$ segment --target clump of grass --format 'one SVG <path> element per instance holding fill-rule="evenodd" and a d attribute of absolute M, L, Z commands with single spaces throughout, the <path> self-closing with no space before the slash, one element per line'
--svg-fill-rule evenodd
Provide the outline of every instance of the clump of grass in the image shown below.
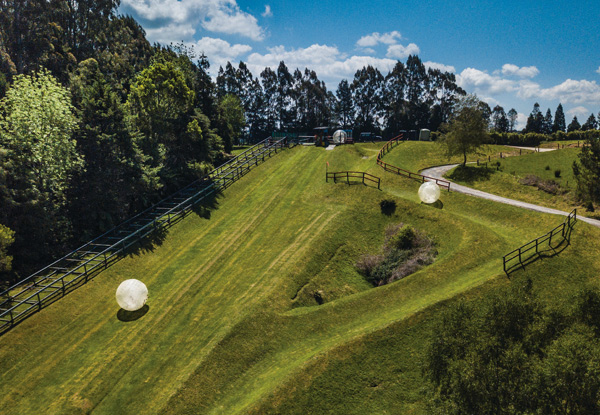
<path fill-rule="evenodd" d="M 545 170 L 547 171 L 551 170 L 550 166 L 548 165 L 546 165 Z"/>
<path fill-rule="evenodd" d="M 566 190 L 562 189 L 556 181 L 552 180 L 545 180 L 535 175 L 530 174 L 521 179 L 519 182 L 524 185 L 536 187 L 540 190 L 553 195 L 557 195 L 566 193 Z"/>
<path fill-rule="evenodd" d="M 561 169 L 557 169 L 554 171 L 554 175 L 556 178 L 560 178 L 561 176 Z"/>
<path fill-rule="evenodd" d="M 420 231 L 409 225 L 398 224 L 389 226 L 386 230 L 386 237 L 382 254 L 362 256 L 356 264 L 357 270 L 374 286 L 381 286 L 403 278 L 415 272 L 424 266 L 431 264 L 434 260 L 437 253 L 432 239 Z"/>

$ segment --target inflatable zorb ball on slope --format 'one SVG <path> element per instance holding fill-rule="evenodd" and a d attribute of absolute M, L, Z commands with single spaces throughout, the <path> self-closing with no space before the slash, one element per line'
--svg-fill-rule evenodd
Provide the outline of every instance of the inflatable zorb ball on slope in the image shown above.
<path fill-rule="evenodd" d="M 420 187 L 418 191 L 419 198 L 423 203 L 430 204 L 435 203 L 439 199 L 441 192 L 439 186 L 434 182 L 424 182 Z"/>
<path fill-rule="evenodd" d="M 147 300 L 148 296 L 148 289 L 144 283 L 135 279 L 130 279 L 122 282 L 117 289 L 116 294 L 116 300 L 120 307 L 128 311 L 135 311 L 142 308 Z"/>

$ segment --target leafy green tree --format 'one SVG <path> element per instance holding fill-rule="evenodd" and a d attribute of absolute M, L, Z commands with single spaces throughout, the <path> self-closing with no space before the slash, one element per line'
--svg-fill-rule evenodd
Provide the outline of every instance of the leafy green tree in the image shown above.
<path fill-rule="evenodd" d="M 354 123 L 354 108 L 350 86 L 347 80 L 343 79 L 338 85 L 336 93 L 337 100 L 336 113 L 340 123 L 343 128 L 350 128 Z"/>
<path fill-rule="evenodd" d="M 597 292 L 582 295 L 575 310 L 569 313 L 545 307 L 533 295 L 531 281 L 518 282 L 512 287 L 487 298 L 468 302 L 461 302 L 449 308 L 435 329 L 426 358 L 425 373 L 431 382 L 432 404 L 443 413 L 456 414 L 544 414 L 567 413 L 581 414 L 596 413 L 600 410 L 600 350 L 598 334 L 588 318 L 590 299 L 593 306 L 599 304 Z"/>
<path fill-rule="evenodd" d="M 270 133 L 275 130 L 278 117 L 277 102 L 277 94 L 278 82 L 277 75 L 270 67 L 266 67 L 260 75 L 265 100 L 263 114 L 265 132 Z"/>
<path fill-rule="evenodd" d="M 493 129 L 498 132 L 508 132 L 509 122 L 503 107 L 496 105 L 493 110 L 491 118 L 492 118 Z"/>
<path fill-rule="evenodd" d="M 567 132 L 578 131 L 582 130 L 581 129 L 581 125 L 578 121 L 577 117 L 575 116 L 574 116 L 572 121 L 567 128 Z"/>
<path fill-rule="evenodd" d="M 306 69 L 303 73 L 298 70 L 294 74 L 295 82 L 295 88 L 293 95 L 295 104 L 296 122 L 296 129 L 303 131 L 309 131 L 316 127 L 329 124 L 331 117 L 331 109 L 330 96 L 327 90 L 325 83 L 319 80 L 316 72 Z"/>
<path fill-rule="evenodd" d="M 579 162 L 573 162 L 573 170 L 577 183 L 577 192 L 580 200 L 587 202 L 593 202 L 600 203 L 600 188 L 597 183 L 600 183 L 600 140 L 591 138 L 586 141 L 586 146 L 583 147 L 579 156 Z"/>
<path fill-rule="evenodd" d="M 72 134 L 77 124 L 69 94 L 46 69 L 36 74 L 15 76 L 13 85 L 7 90 L 5 98 L 0 101 L 0 146 L 4 152 L 0 169 L 4 171 L 7 179 L 1 201 L 0 220 L 16 232 L 14 250 L 20 270 L 28 271 L 64 248 L 64 244 L 70 236 L 70 225 L 62 212 L 66 202 L 66 195 L 72 175 L 83 167 L 83 160 L 76 147 Z"/>
<path fill-rule="evenodd" d="M 431 101 L 429 102 L 430 95 L 428 90 L 429 86 L 428 74 L 425 66 L 418 56 L 414 55 L 410 55 L 407 59 L 406 64 L 406 90 L 405 94 L 407 102 L 407 118 L 405 127 L 408 129 L 416 129 L 428 127 L 430 116 Z"/>
<path fill-rule="evenodd" d="M 386 130 L 391 134 L 397 134 L 408 122 L 408 103 L 405 96 L 407 87 L 407 71 L 406 66 L 399 60 L 385 78 L 384 84 L 383 104 L 385 113 L 385 122 Z"/>
<path fill-rule="evenodd" d="M 487 127 L 488 123 L 482 115 L 480 102 L 475 95 L 468 95 L 458 101 L 454 117 L 444 128 L 445 132 L 444 136 L 441 142 L 445 148 L 446 154 L 449 158 L 455 155 L 463 155 L 463 166 L 466 166 L 467 154 L 474 152 L 486 143 L 487 135 Z"/>
<path fill-rule="evenodd" d="M 239 140 L 242 130 L 245 126 L 245 120 L 243 108 L 240 100 L 237 95 L 227 94 L 221 100 L 218 106 L 218 125 L 219 135 L 223 138 L 224 150 L 229 153 L 232 151 L 233 145 L 239 144 Z"/>
<path fill-rule="evenodd" d="M 441 125 L 449 120 L 456 102 L 459 97 L 463 96 L 467 93 L 457 85 L 455 74 L 448 72 L 443 72 L 437 69 L 429 68 L 427 74 L 428 88 L 427 86 L 428 95 L 426 102 L 431 108 L 430 113 L 429 128 L 433 130 L 438 130 Z"/>
<path fill-rule="evenodd" d="M 582 125 L 581 130 L 584 131 L 597 129 L 598 125 L 594 114 L 592 113 L 588 118 L 584 124 Z"/>
<path fill-rule="evenodd" d="M 8 253 L 8 249 L 14 241 L 14 232 L 10 229 L 4 225 L 0 224 L 0 277 L 6 273 L 11 270 L 12 258 Z M 2 280 L 6 280 L 3 277 Z"/>
<path fill-rule="evenodd" d="M 85 168 L 75 175 L 69 195 L 69 216 L 73 218 L 73 225 L 82 241 L 89 240 L 113 227 L 146 204 L 147 200 L 157 189 L 157 181 L 156 172 L 146 166 L 146 158 L 138 148 L 139 135 L 132 132 L 127 128 L 124 110 L 117 93 L 112 87 L 106 77 L 100 72 L 98 64 L 93 58 L 80 63 L 71 80 L 73 99 L 79 109 L 80 126 L 75 135 L 79 151 L 85 158 Z"/>
<path fill-rule="evenodd" d="M 508 131 L 511 132 L 515 132 L 516 128 L 516 123 L 518 118 L 518 114 L 516 110 L 513 108 L 510 109 L 507 115 L 508 119 Z"/>
<path fill-rule="evenodd" d="M 146 138 L 142 144 L 142 151 L 152 157 L 154 167 L 162 166 L 166 158 L 167 146 L 169 142 L 174 141 L 177 135 L 186 129 L 187 124 L 186 117 L 191 109 L 194 97 L 193 91 L 188 87 L 183 74 L 172 61 L 157 61 L 140 73 L 131 88 L 126 104 L 132 126 L 144 134 Z"/>
<path fill-rule="evenodd" d="M 561 103 L 559 103 L 555 112 L 554 119 L 553 127 L 552 130 L 553 132 L 562 131 L 566 131 L 566 124 L 564 112 L 563 108 Z"/>
<path fill-rule="evenodd" d="M 351 87 L 353 101 L 355 106 L 356 114 L 355 122 L 357 131 L 379 131 L 379 124 L 382 114 L 383 85 L 384 79 L 378 69 L 369 65 L 356 72 Z"/>

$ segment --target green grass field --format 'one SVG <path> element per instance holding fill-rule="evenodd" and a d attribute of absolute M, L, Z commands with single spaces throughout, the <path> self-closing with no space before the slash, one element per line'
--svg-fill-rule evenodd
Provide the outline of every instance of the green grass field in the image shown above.
<path fill-rule="evenodd" d="M 559 255 L 539 261 L 508 279 L 502 272 L 502 255 L 561 223 L 563 219 L 453 193 L 443 193 L 439 207 L 421 204 L 416 196 L 419 183 L 385 172 L 374 164 L 380 143 L 338 147 L 333 151 L 310 147 L 297 147 L 279 154 L 224 191 L 210 215 L 190 216 L 172 228 L 161 245 L 132 254 L 79 289 L 25 321 L 0 338 L 0 406 L 2 414 L 140 414 L 336 413 L 343 414 L 426 413 L 422 360 L 430 330 L 446 303 L 460 297 L 478 297 L 528 274 L 548 301 L 565 301 L 587 283 L 598 284 L 600 261 L 592 247 L 600 238 L 600 229 L 577 223 L 571 246 Z M 381 246 L 386 225 L 407 222 L 435 238 L 439 254 L 433 264 L 387 287 L 371 288 L 354 269 L 354 263 L 363 253 L 373 253 Z M 138 277 L 149 287 L 148 313 L 136 321 L 120 322 L 114 293 L 121 280 Z M 361 185 L 325 183 L 326 161 L 330 170 L 365 170 L 382 178 L 382 190 Z M 386 161 L 404 168 L 417 169 L 430 161 L 406 142 L 386 156 Z M 395 214 L 387 217 L 380 212 L 379 201 L 393 198 L 398 205 Z M 318 289 L 326 303 L 318 305 L 313 295 Z"/>
<path fill-rule="evenodd" d="M 500 162 L 499 171 L 495 167 L 487 169 L 480 167 L 476 170 L 473 166 L 468 180 L 451 172 L 446 176 L 455 181 L 486 192 L 566 211 L 578 208 L 579 215 L 594 216 L 594 213 L 587 213 L 585 209 L 575 198 L 576 181 L 572 169 L 573 162 L 577 160 L 581 149 L 575 148 L 566 148 L 556 151 L 531 154 L 503 159 Z M 561 189 L 558 194 L 553 194 L 540 190 L 536 187 L 522 184 L 519 181 L 528 175 L 534 175 L 544 180 L 552 180 L 558 183 Z M 556 178 L 555 171 L 560 169 L 560 176 Z"/>
<path fill-rule="evenodd" d="M 449 159 L 445 156 L 444 149 L 440 143 L 434 142 L 406 141 L 399 144 L 402 148 L 385 156 L 385 161 L 389 163 L 410 171 L 417 172 L 429 167 L 450 164 L 463 163 L 463 156 L 455 156 Z M 521 150 L 505 146 L 491 145 L 485 145 L 476 153 L 467 155 L 467 162 L 476 162 L 479 158 L 480 162 L 487 161 L 490 156 L 493 162 L 502 153 L 503 157 L 508 156 L 528 153 L 528 150 Z"/>

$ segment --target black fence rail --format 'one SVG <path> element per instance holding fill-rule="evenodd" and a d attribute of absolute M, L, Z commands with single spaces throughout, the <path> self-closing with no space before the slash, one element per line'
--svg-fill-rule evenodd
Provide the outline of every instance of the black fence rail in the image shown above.
<path fill-rule="evenodd" d="M 121 258 L 128 248 L 153 234 L 163 231 L 186 216 L 201 201 L 228 187 L 256 166 L 289 145 L 286 138 L 276 140 L 269 138 L 255 145 L 212 171 L 206 176 L 194 182 L 93 240 L 87 243 L 0 293 L 0 335 L 31 315 L 83 284 Z"/>
<path fill-rule="evenodd" d="M 347 184 L 360 182 L 366 185 L 366 181 L 376 184 L 378 189 L 380 188 L 381 179 L 378 177 L 365 172 L 347 171 L 343 171 L 339 172 L 326 172 L 326 183 L 329 179 L 333 179 L 334 183 L 337 183 L 337 181 L 346 181 Z"/>
<path fill-rule="evenodd" d="M 377 157 L 377 164 L 387 171 L 403 176 L 423 182 L 428 181 L 434 181 L 437 185 L 450 191 L 450 182 L 445 180 L 435 178 L 412 172 L 387 163 L 383 161 L 383 156 L 389 152 L 394 146 L 399 144 L 403 138 L 402 133 L 400 135 L 389 140 L 380 150 Z"/>
<path fill-rule="evenodd" d="M 570 238 L 573 227 L 577 220 L 577 214 L 575 208 L 563 223 L 544 235 L 537 238 L 512 251 L 503 257 L 503 267 L 504 271 L 507 275 L 518 268 L 524 269 L 526 265 L 540 258 L 543 253 L 550 251 L 554 253 L 566 242 L 567 247 L 570 243 Z"/>

